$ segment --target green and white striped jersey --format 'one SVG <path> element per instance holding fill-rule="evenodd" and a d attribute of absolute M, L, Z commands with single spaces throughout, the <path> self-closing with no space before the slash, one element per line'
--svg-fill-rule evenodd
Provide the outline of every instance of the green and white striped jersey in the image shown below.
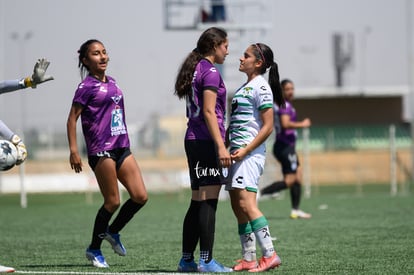
<path fill-rule="evenodd" d="M 230 151 L 232 152 L 237 149 L 248 145 L 257 135 L 263 124 L 260 116 L 260 112 L 265 109 L 273 107 L 273 97 L 271 89 L 268 83 L 262 75 L 259 75 L 249 82 L 245 84 L 237 90 L 232 100 L 231 113 L 229 129 Z M 262 144 L 256 149 L 260 153 L 264 154 L 266 145 Z"/>

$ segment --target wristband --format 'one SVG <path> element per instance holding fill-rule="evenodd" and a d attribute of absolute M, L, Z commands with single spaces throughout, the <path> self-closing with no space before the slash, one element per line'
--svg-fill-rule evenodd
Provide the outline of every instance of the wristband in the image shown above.
<path fill-rule="evenodd" d="M 26 77 L 24 80 L 24 83 L 25 87 L 31 87 L 33 86 L 32 79 L 30 77 Z"/>

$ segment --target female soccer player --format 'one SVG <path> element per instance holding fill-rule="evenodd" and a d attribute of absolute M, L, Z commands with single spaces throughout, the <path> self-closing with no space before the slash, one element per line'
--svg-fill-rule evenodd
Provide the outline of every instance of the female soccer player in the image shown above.
<path fill-rule="evenodd" d="M 226 88 L 219 72 L 214 65 L 215 63 L 222 64 L 228 54 L 228 46 L 227 33 L 221 29 L 212 27 L 202 33 L 197 43 L 197 47 L 189 54 L 182 64 L 177 76 L 175 86 L 175 95 L 187 102 L 188 127 L 185 136 L 185 149 L 188 162 L 192 193 L 191 202 L 183 222 L 182 247 L 182 257 L 178 265 L 178 271 L 185 272 L 199 271 L 204 272 L 231 272 L 231 268 L 225 267 L 213 259 L 213 249 L 216 211 L 220 189 L 224 182 L 223 170 L 230 166 L 231 160 L 225 145 L 225 124 Z M 200 241 L 200 252 L 199 267 L 194 260 L 194 254 L 198 241 Z"/>
<path fill-rule="evenodd" d="M 239 70 L 247 75 L 247 81 L 241 88 L 237 90 L 232 100 L 232 108 L 228 133 L 231 157 L 234 162 L 230 169 L 232 180 L 226 187 L 230 195 L 232 208 L 238 223 L 238 232 L 240 237 L 243 258 L 232 268 L 236 271 L 247 270 L 251 272 L 259 272 L 269 270 L 279 266 L 281 261 L 274 248 L 267 220 L 258 207 L 256 200 L 259 179 L 264 169 L 265 157 L 265 142 L 273 129 L 273 101 L 280 105 L 284 104 L 279 78 L 278 66 L 275 62 L 272 50 L 267 45 L 260 43 L 249 45 L 240 60 Z M 256 240 L 262 251 L 262 256 L 257 264 L 256 258 Z M 269 70 L 269 82 L 262 76 Z"/>
<path fill-rule="evenodd" d="M 21 79 L 9 80 L 5 80 L 0 82 L 0 94 L 6 93 L 30 87 L 35 88 L 39 84 L 53 79 L 53 77 L 45 74 L 50 62 L 45 59 L 39 59 L 34 66 L 34 70 L 32 75 Z M 27 151 L 25 145 L 19 136 L 14 133 L 4 122 L 0 120 L 0 136 L 9 140 L 17 147 L 18 156 L 16 164 L 19 165 L 24 162 L 27 157 Z M 0 273 L 11 273 L 16 270 L 12 267 L 0 265 Z"/>
<path fill-rule="evenodd" d="M 298 156 L 295 149 L 296 139 L 296 129 L 310 127 L 311 125 L 311 121 L 308 117 L 301 121 L 297 121 L 295 108 L 293 107 L 292 102 L 294 95 L 294 85 L 292 81 L 288 79 L 284 79 L 281 83 L 284 96 L 286 100 L 286 106 L 281 108 L 275 108 L 275 117 L 279 118 L 280 129 L 277 133 L 275 142 L 273 148 L 273 153 L 275 157 L 281 164 L 284 177 L 282 181 L 278 181 L 273 183 L 261 190 L 261 195 L 266 195 L 275 193 L 290 187 L 291 202 L 292 208 L 290 218 L 295 219 L 300 218 L 307 219 L 311 218 L 311 214 L 304 212 L 299 208 L 301 196 L 301 184 L 302 174 L 300 169 Z"/>
<path fill-rule="evenodd" d="M 82 80 L 75 93 L 67 122 L 67 132 L 70 150 L 70 166 L 77 173 L 82 172 L 82 163 L 77 144 L 76 127 L 77 120 L 81 115 L 82 127 L 88 154 L 88 162 L 96 177 L 99 187 L 104 199 L 104 203 L 96 215 L 91 242 L 86 251 L 86 256 L 92 263 L 96 267 L 104 268 L 109 267 L 100 249 L 103 239 L 107 240 L 118 255 L 125 256 L 127 251 L 120 240 L 119 232 L 147 202 L 147 193 L 139 167 L 130 150 L 130 145 L 125 118 L 123 93 L 116 83 L 115 79 L 105 74 L 109 59 L 106 49 L 100 41 L 93 39 L 82 44 L 79 50 L 79 64 Z M 126 189 L 130 197 L 123 205 L 114 221 L 109 225 L 111 218 L 120 205 L 120 196 L 118 186 L 118 179 Z"/>

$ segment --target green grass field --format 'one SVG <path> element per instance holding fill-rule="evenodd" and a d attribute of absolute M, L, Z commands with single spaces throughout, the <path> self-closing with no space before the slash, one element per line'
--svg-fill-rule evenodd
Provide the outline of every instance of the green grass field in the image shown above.
<path fill-rule="evenodd" d="M 93 194 L 93 201 L 88 203 L 85 194 L 28 194 L 28 208 L 24 209 L 20 208 L 19 195 L 0 195 L 0 263 L 17 268 L 17 274 L 85 274 L 166 273 L 175 272 L 180 257 L 182 220 L 188 205 L 189 191 L 183 191 L 182 193 L 150 194 L 148 203 L 122 232 L 122 239 L 128 251 L 127 257 L 121 257 L 113 253 L 108 243 L 104 242 L 102 250 L 111 268 L 103 270 L 92 267 L 84 256 L 84 251 L 90 240 L 92 225 L 96 212 L 102 201 L 99 194 Z M 344 188 L 320 187 L 312 198 L 303 200 L 302 207 L 313 214 L 312 220 L 292 220 L 288 218 L 290 207 L 287 192 L 283 199 L 273 199 L 260 201 L 260 208 L 268 218 L 272 235 L 276 237 L 275 247 L 282 260 L 282 266 L 273 272 L 288 274 L 414 274 L 414 195 L 409 194 L 393 197 L 389 196 L 389 186 L 382 186 L 364 186 L 362 192 L 356 193 L 354 187 Z M 235 259 L 239 258 L 241 249 L 237 232 L 237 226 L 228 201 L 221 201 L 218 208 L 214 257 L 225 265 L 232 265 Z"/>

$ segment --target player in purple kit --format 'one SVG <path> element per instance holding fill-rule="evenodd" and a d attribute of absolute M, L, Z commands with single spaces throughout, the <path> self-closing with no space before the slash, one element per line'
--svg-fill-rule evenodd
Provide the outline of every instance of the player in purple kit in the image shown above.
<path fill-rule="evenodd" d="M 261 190 L 261 195 L 266 195 L 275 193 L 287 188 L 290 188 L 292 208 L 290 216 L 293 219 L 302 218 L 307 219 L 312 218 L 310 214 L 299 209 L 301 194 L 301 170 L 299 166 L 299 160 L 295 149 L 297 132 L 296 131 L 297 128 L 305 128 L 311 126 L 311 121 L 308 117 L 301 121 L 297 121 L 296 111 L 292 104 L 292 102 L 294 95 L 294 85 L 292 81 L 288 79 L 283 79 L 281 84 L 286 102 L 286 106 L 283 108 L 275 108 L 275 126 L 277 134 L 273 149 L 273 153 L 277 160 L 281 163 L 284 179 L 273 183 Z"/>
<path fill-rule="evenodd" d="M 109 267 L 100 250 L 103 239 L 107 240 L 112 246 L 114 252 L 121 256 L 126 256 L 126 249 L 121 242 L 119 232 L 147 202 L 147 193 L 139 167 L 130 150 L 130 145 L 125 117 L 123 93 L 113 78 L 105 74 L 109 58 L 104 46 L 99 40 L 91 39 L 82 44 L 79 51 L 79 64 L 82 80 L 75 93 L 67 122 L 67 132 L 70 150 L 70 166 L 77 173 L 82 172 L 82 164 L 77 144 L 76 129 L 77 120 L 81 116 L 82 128 L 87 150 L 89 165 L 94 172 L 100 189 L 104 199 L 104 203 L 96 215 L 91 242 L 86 251 L 86 256 L 92 263 L 96 267 L 104 268 Z M 126 189 L 130 197 L 122 206 L 118 214 L 109 226 L 111 218 L 120 205 L 120 196 L 118 186 L 118 179 Z"/>
<path fill-rule="evenodd" d="M 177 76 L 175 86 L 175 95 L 187 102 L 187 114 L 188 122 L 185 137 L 185 149 L 190 173 L 192 194 L 190 205 L 183 222 L 182 243 L 182 257 L 178 265 L 178 271 L 185 272 L 231 272 L 231 268 L 225 267 L 213 259 L 213 249 L 215 229 L 215 219 L 219 193 L 227 175 L 227 168 L 231 163 L 230 155 L 225 146 L 225 124 L 226 88 L 219 72 L 214 65 L 215 63 L 222 64 L 228 54 L 228 46 L 227 33 L 219 28 L 212 27 L 204 31 L 198 39 L 197 46 L 187 57 L 182 64 Z M 194 252 L 199 241 L 200 243 L 200 257 L 198 267 L 194 260 Z"/>

